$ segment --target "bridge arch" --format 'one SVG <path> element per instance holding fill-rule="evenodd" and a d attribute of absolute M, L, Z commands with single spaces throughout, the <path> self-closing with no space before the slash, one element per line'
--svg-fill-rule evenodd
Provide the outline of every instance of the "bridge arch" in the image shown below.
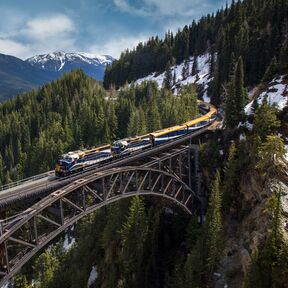
<path fill-rule="evenodd" d="M 8 219 L 1 223 L 0 230 L 0 286 L 5 284 L 28 260 L 53 239 L 67 228 L 82 218 L 100 208 L 121 199 L 138 195 L 150 195 L 159 196 L 169 200 L 175 203 L 185 211 L 191 215 L 200 202 L 196 194 L 176 175 L 171 174 L 161 170 L 144 167 L 122 167 L 108 170 L 90 175 L 86 178 L 77 180 L 70 184 L 52 193 L 16 217 Z"/>

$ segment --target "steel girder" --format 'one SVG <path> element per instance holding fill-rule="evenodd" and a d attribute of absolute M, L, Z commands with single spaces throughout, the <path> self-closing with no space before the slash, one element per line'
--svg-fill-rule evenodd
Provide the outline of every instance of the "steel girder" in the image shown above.
<path fill-rule="evenodd" d="M 153 195 L 163 197 L 175 203 L 190 214 L 199 206 L 199 198 L 185 182 L 183 182 L 177 173 L 169 173 L 165 171 L 149 167 L 120 167 L 97 173 L 84 179 L 80 179 L 54 192 L 19 215 L 2 221 L 0 225 L 0 286 L 4 284 L 36 253 L 60 233 L 78 220 L 99 208 L 123 198 L 138 195 Z M 185 178 L 184 171 L 180 170 L 180 174 Z M 151 162 L 151 166 L 155 165 Z"/>

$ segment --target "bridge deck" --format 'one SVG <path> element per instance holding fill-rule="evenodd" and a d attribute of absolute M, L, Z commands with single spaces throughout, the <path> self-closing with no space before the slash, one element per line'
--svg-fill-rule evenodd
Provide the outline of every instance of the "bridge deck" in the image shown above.
<path fill-rule="evenodd" d="M 58 179 L 52 176 L 26 183 L 24 182 L 23 184 L 6 190 L 0 191 L 0 208 L 2 208 L 29 200 L 37 198 L 41 198 L 56 190 L 61 188 L 78 179 L 80 179 L 96 172 L 106 170 L 112 168 L 123 166 L 131 165 L 135 165 L 136 161 L 154 155 L 158 153 L 163 152 L 175 146 L 177 146 L 190 140 L 197 137 L 202 134 L 210 131 L 217 128 L 217 124 L 216 126 L 212 124 L 212 125 L 203 128 L 191 134 L 186 135 L 173 141 L 168 142 L 158 146 L 142 151 L 137 152 L 124 158 L 117 159 L 111 162 L 98 166 L 89 167 L 81 173 L 74 174 L 68 177 L 62 179 Z"/>

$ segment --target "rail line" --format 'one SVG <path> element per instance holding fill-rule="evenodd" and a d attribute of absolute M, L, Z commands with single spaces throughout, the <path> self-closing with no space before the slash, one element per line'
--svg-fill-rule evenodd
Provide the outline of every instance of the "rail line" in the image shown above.
<path fill-rule="evenodd" d="M 80 172 L 73 174 L 61 179 L 54 178 L 49 174 L 51 171 L 31 177 L 28 179 L 21 181 L 5 190 L 0 191 L 0 209 L 25 200 L 42 197 L 76 180 L 93 173 L 113 168 L 130 164 L 138 160 L 166 150 L 197 137 L 211 130 L 213 123 L 193 133 L 180 137 L 175 140 L 164 143 L 154 147 L 149 148 L 145 150 L 138 151 L 125 157 L 113 160 L 113 161 L 105 163 L 101 165 L 98 164 L 90 166 Z M 45 174 L 47 175 L 43 177 L 39 177 Z"/>

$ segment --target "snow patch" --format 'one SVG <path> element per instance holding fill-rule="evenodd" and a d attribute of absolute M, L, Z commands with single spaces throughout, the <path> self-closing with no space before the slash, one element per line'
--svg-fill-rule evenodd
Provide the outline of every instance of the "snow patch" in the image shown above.
<path fill-rule="evenodd" d="M 73 245 L 75 242 L 75 238 L 71 237 L 70 238 L 66 232 L 63 244 L 63 250 L 66 251 L 70 250 Z"/>
<path fill-rule="evenodd" d="M 249 121 L 247 121 L 243 123 L 241 121 L 238 125 L 237 128 L 244 127 L 245 127 L 250 131 L 252 131 L 253 127 L 253 123 L 252 125 Z"/>
<path fill-rule="evenodd" d="M 39 65 L 43 69 L 50 65 L 55 65 L 54 68 L 55 71 L 59 71 L 63 69 L 63 68 L 67 62 L 75 62 L 80 61 L 89 64 L 97 66 L 101 65 L 102 66 L 110 65 L 115 59 L 108 55 L 98 55 L 90 53 L 83 52 L 73 53 L 66 53 L 62 51 L 58 51 L 60 52 L 55 52 L 41 55 L 37 55 L 27 59 L 25 61 L 29 63 L 34 66 L 35 65 Z"/>
<path fill-rule="evenodd" d="M 256 101 L 260 106 L 263 102 L 266 98 L 269 105 L 275 105 L 277 109 L 282 110 L 286 105 L 287 107 L 288 99 L 288 85 L 283 83 L 283 76 L 282 76 L 278 79 L 276 78 L 271 81 L 266 91 L 262 92 L 259 96 L 248 104 L 246 105 L 245 110 L 246 115 L 251 115 L 253 112 L 253 102 Z M 249 95 L 253 95 L 253 91 L 254 90 L 250 91 Z"/>
<path fill-rule="evenodd" d="M 288 161 L 288 144 L 286 145 L 285 146 L 286 153 L 285 156 L 284 156 L 287 161 Z"/>
<path fill-rule="evenodd" d="M 245 140 L 246 140 L 246 135 L 241 133 L 239 137 L 239 139 L 240 141 Z"/>
<path fill-rule="evenodd" d="M 203 95 L 203 101 L 207 103 L 210 103 L 211 100 L 209 96 L 208 97 L 207 88 L 209 87 L 207 87 Z"/>
<path fill-rule="evenodd" d="M 92 266 L 92 267 L 89 277 L 87 285 L 87 288 L 88 288 L 94 283 L 98 276 L 98 273 L 96 269 L 96 266 Z"/>
<path fill-rule="evenodd" d="M 176 84 L 172 88 L 176 96 L 180 90 L 177 88 L 191 83 L 195 83 L 204 86 L 204 93 L 203 100 L 209 103 L 210 99 L 207 94 L 208 84 L 211 79 L 209 77 L 210 63 L 210 59 L 211 55 L 207 52 L 206 54 L 197 56 L 198 68 L 198 73 L 195 75 L 191 75 L 193 63 L 194 61 L 194 57 L 190 57 L 188 61 L 189 69 L 188 77 L 184 80 L 182 76 L 183 65 L 184 67 L 184 62 L 178 65 L 171 66 L 172 77 L 175 73 Z M 135 84 L 138 85 L 145 81 L 157 81 L 158 87 L 162 87 L 165 76 L 165 72 L 158 74 L 154 72 L 149 75 L 145 77 L 139 79 L 135 81 Z"/>

